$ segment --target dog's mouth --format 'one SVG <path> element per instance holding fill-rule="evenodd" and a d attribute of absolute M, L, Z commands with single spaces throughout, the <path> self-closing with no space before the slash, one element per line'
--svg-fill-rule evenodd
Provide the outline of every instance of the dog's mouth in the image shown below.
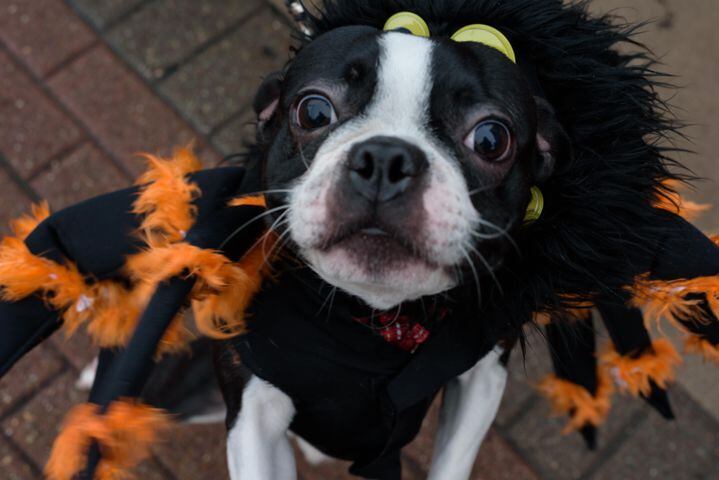
<path fill-rule="evenodd" d="M 346 229 L 322 242 L 320 247 L 303 249 L 303 254 L 310 265 L 325 281 L 363 299 L 373 308 L 388 309 L 406 301 L 417 299 L 427 295 L 433 295 L 449 289 L 455 285 L 455 280 L 447 267 L 442 266 L 430 260 L 421 245 L 407 235 L 382 226 L 370 224 Z"/>
<path fill-rule="evenodd" d="M 375 222 L 350 225 L 343 228 L 336 229 L 334 233 L 324 241 L 318 250 L 324 253 L 329 253 L 333 251 L 342 251 L 347 254 L 354 263 L 365 266 L 370 273 L 379 274 L 391 269 L 400 269 L 406 265 L 416 263 L 424 264 L 430 268 L 441 268 L 430 259 L 422 245 L 421 241 L 411 237 L 401 229 Z"/>

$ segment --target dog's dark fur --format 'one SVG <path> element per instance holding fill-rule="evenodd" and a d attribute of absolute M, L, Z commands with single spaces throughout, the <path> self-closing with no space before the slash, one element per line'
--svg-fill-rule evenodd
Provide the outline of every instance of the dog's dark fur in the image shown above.
<path fill-rule="evenodd" d="M 634 273 L 647 269 L 642 263 L 658 243 L 663 232 L 656 228 L 658 211 L 652 205 L 667 194 L 666 179 L 688 179 L 666 155 L 672 149 L 660 143 L 676 134 L 679 128 L 655 90 L 665 84 L 666 78 L 655 70 L 655 63 L 633 38 L 638 26 L 617 25 L 615 17 L 592 17 L 587 12 L 587 1 L 564 4 L 559 0 L 432 0 L 370 0 L 366 1 L 328 0 L 318 15 L 308 17 L 313 36 L 301 38 L 299 50 L 322 34 L 342 26 L 366 25 L 381 29 L 388 17 L 403 10 L 415 12 L 428 22 L 433 38 L 447 38 L 456 30 L 470 23 L 488 23 L 507 35 L 523 64 L 530 59 L 541 89 L 570 138 L 573 155 L 563 157 L 548 180 L 540 185 L 547 203 L 542 221 L 516 232 L 515 239 L 521 255 L 510 256 L 498 275 L 503 292 L 489 281 L 481 289 L 485 308 L 501 309 L 502 315 L 488 316 L 509 322 L 517 331 L 535 311 L 561 310 L 605 295 L 620 296 L 623 287 L 632 283 Z M 260 131 L 254 157 L 256 161 L 269 146 L 272 139 Z M 640 53 L 623 53 L 617 50 L 627 44 Z"/>

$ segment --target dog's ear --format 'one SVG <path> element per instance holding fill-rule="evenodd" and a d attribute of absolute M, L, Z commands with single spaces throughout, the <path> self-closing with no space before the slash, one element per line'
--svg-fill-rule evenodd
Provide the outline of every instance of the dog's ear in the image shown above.
<path fill-rule="evenodd" d="M 265 78 L 259 88 L 255 96 L 253 104 L 253 108 L 257 116 L 260 130 L 272 119 L 278 107 L 282 89 L 283 79 L 283 74 L 280 72 L 274 72 Z"/>
<path fill-rule="evenodd" d="M 553 172 L 557 162 L 564 161 L 568 161 L 572 155 L 572 148 L 570 139 L 568 135 L 561 125 L 552 106 L 545 100 L 539 97 L 535 97 L 537 112 L 537 140 L 538 158 L 535 165 L 534 171 L 536 183 L 540 184 L 548 179 Z"/>

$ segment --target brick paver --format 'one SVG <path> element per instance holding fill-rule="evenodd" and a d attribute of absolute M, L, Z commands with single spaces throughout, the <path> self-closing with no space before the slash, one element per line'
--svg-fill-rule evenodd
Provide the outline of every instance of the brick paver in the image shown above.
<path fill-rule="evenodd" d="M 0 395 L 0 418 L 4 418 L 21 403 L 31 396 L 39 387 L 44 385 L 60 374 L 64 369 L 64 361 L 51 346 L 44 344 L 34 350 L 16 364 L 12 374 L 17 381 L 4 383 Z"/>
<path fill-rule="evenodd" d="M 0 48 L 0 150 L 20 175 L 27 177 L 47 160 L 80 141 L 83 137 L 81 131 L 41 89 L 18 63 Z"/>
<path fill-rule="evenodd" d="M 0 39 L 29 65 L 37 74 L 46 75 L 68 58 L 97 41 L 90 28 L 83 22 L 60 0 L 6 0 L 0 7 Z"/>
<path fill-rule="evenodd" d="M 30 400 L 21 406 L 13 415 L 2 422 L 1 427 L 4 434 L 19 447 L 38 465 L 43 465 L 47 459 L 52 445 L 53 438 L 58 432 L 63 418 L 72 406 L 85 400 L 84 392 L 77 391 L 74 387 L 77 375 L 74 371 L 67 370 L 63 373 L 55 377 L 54 381 Z"/>
<path fill-rule="evenodd" d="M 254 141 L 255 133 L 256 119 L 254 114 L 251 110 L 243 112 L 236 118 L 226 123 L 216 134 L 211 137 L 212 144 L 225 155 L 233 154 L 244 151 L 248 142 Z"/>
<path fill-rule="evenodd" d="M 202 478 L 217 480 L 223 480 L 229 478 L 227 472 L 225 450 L 225 426 L 220 424 L 213 425 L 189 426 L 177 426 L 166 436 L 168 440 L 154 448 L 158 458 L 178 480 L 191 480 Z"/>
<path fill-rule="evenodd" d="M 6 220 L 19 214 L 33 197 L 46 197 L 55 209 L 128 184 L 143 165 L 136 152 L 168 153 L 171 148 L 197 138 L 201 155 L 209 166 L 219 160 L 218 151 L 226 155 L 243 151 L 244 142 L 252 138 L 254 117 L 248 105 L 262 76 L 281 67 L 288 58 L 289 33 L 285 17 L 277 14 L 278 0 L 11 0 L 0 5 L 0 222 L 4 233 Z M 707 381 L 709 368 L 690 360 L 683 387 L 671 393 L 680 420 L 667 424 L 638 400 L 618 399 L 611 421 L 601 430 L 599 451 L 587 452 L 578 435 L 560 436 L 565 419 L 548 420 L 548 405 L 529 388 L 548 371 L 549 359 L 540 337 L 533 338 L 526 365 L 517 354 L 512 360 L 509 386 L 495 426 L 483 446 L 471 477 L 476 480 L 714 479 L 719 465 L 719 406 L 710 399 L 719 398 L 719 387 Z M 69 339 L 60 334 L 21 361 L 0 385 L 0 478 L 12 480 L 36 480 L 40 473 L 61 420 L 69 408 L 87 397 L 73 387 L 79 371 L 95 356 L 89 339 L 81 333 Z M 707 7 L 705 0 L 596 0 L 598 11 L 631 4 L 635 9 L 621 12 L 632 18 L 659 18 L 648 42 L 666 57 L 666 64 L 694 87 L 676 97 L 692 121 L 700 124 L 691 132 L 700 142 L 700 155 L 687 159 L 699 174 L 716 179 L 716 160 L 710 153 L 719 149 L 715 118 L 719 110 L 719 98 L 712 94 L 719 67 L 714 58 L 719 10 Z M 226 479 L 223 426 L 178 426 L 138 471 L 139 478 L 153 480 Z M 431 459 L 438 412 L 435 405 L 418 439 L 404 452 L 405 480 L 424 479 Z M 297 459 L 301 480 L 349 479 L 346 463 L 334 462 L 312 468 L 300 455 Z M 718 201 L 715 188 L 704 184 L 697 198 Z M 718 209 L 702 225 L 719 224 Z"/>
<path fill-rule="evenodd" d="M 62 331 L 55 334 L 49 341 L 64 357 L 69 363 L 75 371 L 80 371 L 86 367 L 97 355 L 96 351 L 89 337 L 82 331 L 78 331 L 69 337 Z"/>
<path fill-rule="evenodd" d="M 135 155 L 139 152 L 147 151 L 167 154 L 174 146 L 186 144 L 197 136 L 162 100 L 153 95 L 150 89 L 128 71 L 128 67 L 105 47 L 96 47 L 69 65 L 50 80 L 49 85 L 103 147 L 117 157 L 130 172 L 136 174 L 143 170 L 144 163 Z"/>
<path fill-rule="evenodd" d="M 39 173 L 29 184 L 38 192 L 42 192 L 42 197 L 48 200 L 53 210 L 57 210 L 71 205 L 80 201 L 128 186 L 128 181 L 111 161 L 97 148 L 87 141 L 66 155 L 52 161 L 45 170 Z"/>
<path fill-rule="evenodd" d="M 32 464 L 26 462 L 20 458 L 20 452 L 16 447 L 12 446 L 4 436 L 0 434 L 0 469 L 5 480 L 27 480 L 37 478 L 39 471 L 32 466 Z"/>
<path fill-rule="evenodd" d="M 247 110 L 262 76 L 282 68 L 288 57 L 289 44 L 286 26 L 266 8 L 244 26 L 178 70 L 174 75 L 163 82 L 160 88 L 188 117 L 193 118 L 197 127 L 204 133 L 208 133 L 237 112 Z"/>
<path fill-rule="evenodd" d="M 588 478 L 592 480 L 639 479 L 650 479 L 654 478 L 680 480 L 714 479 L 719 477 L 719 431 L 716 427 L 716 421 L 694 403 L 681 388 L 675 388 L 672 393 L 679 421 L 666 423 L 655 415 L 648 415 L 639 422 L 633 424 L 624 432 L 628 437 L 618 452 L 607 460 L 595 474 Z"/>
<path fill-rule="evenodd" d="M 27 205 L 30 200 L 18 186 L 14 183 L 9 175 L 0 168 L 0 234 L 4 235 L 9 232 L 8 222 L 27 211 Z"/>
<path fill-rule="evenodd" d="M 528 329 L 527 354 L 524 358 L 519 351 L 514 352 L 510 360 L 509 375 L 506 392 L 502 401 L 496 422 L 498 426 L 505 428 L 515 421 L 519 415 L 523 414 L 530 405 L 539 401 L 532 386 L 537 384 L 551 369 L 551 362 L 546 344 L 543 338 L 536 333 L 535 329 Z"/>
<path fill-rule="evenodd" d="M 483 443 L 472 473 L 472 480 L 537 480 L 540 478 L 527 463 L 506 441 L 503 437 L 494 430 L 492 430 Z"/>
<path fill-rule="evenodd" d="M 228 1 L 224 0 L 199 0 L 190 2 L 183 0 L 157 0 L 137 12 L 108 34 L 108 40 L 124 53 L 129 62 L 148 78 L 160 78 L 176 68 L 179 63 L 192 56 L 193 52 L 202 47 L 230 28 L 237 26 L 261 4 L 261 0 Z"/>
<path fill-rule="evenodd" d="M 71 0 L 67 2 L 77 9 L 78 13 L 84 16 L 92 24 L 98 28 L 102 29 L 109 26 L 112 22 L 116 21 L 124 16 L 132 13 L 137 8 L 148 2 L 145 0 Z"/>
<path fill-rule="evenodd" d="M 573 433 L 565 435 L 561 433 L 567 421 L 566 417 L 554 417 L 547 401 L 540 399 L 517 420 L 507 434 L 530 465 L 532 465 L 543 478 L 555 480 L 576 480 L 595 463 L 600 459 L 605 449 L 613 447 L 617 435 L 630 425 L 638 411 L 647 409 L 641 400 L 618 398 L 614 399 L 614 405 L 606 424 L 602 426 L 599 432 L 599 451 L 593 452 L 588 450 L 579 434 Z M 648 412 L 655 416 L 655 412 Z"/>

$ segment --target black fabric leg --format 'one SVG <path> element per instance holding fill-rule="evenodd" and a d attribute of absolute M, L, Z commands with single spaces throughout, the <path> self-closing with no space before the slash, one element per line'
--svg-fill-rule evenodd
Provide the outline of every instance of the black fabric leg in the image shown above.
<path fill-rule="evenodd" d="M 546 327 L 547 336 L 549 343 L 553 365 L 557 377 L 582 386 L 594 396 L 597 392 L 598 385 L 597 370 L 597 361 L 595 353 L 596 343 L 596 337 L 592 320 L 557 319 Z"/>
<path fill-rule="evenodd" d="M 0 302 L 0 378 L 6 374 L 21 358 L 35 347 L 54 333 L 63 324 L 56 313 L 48 309 L 44 302 L 38 297 L 31 297 L 14 303 Z"/>
<path fill-rule="evenodd" d="M 626 306 L 618 302 L 605 301 L 598 304 L 598 309 L 616 350 L 620 355 L 636 358 L 652 350 L 652 340 L 645 326 L 643 314 L 640 310 Z M 642 398 L 663 417 L 670 420 L 675 418 L 667 392 L 659 387 L 655 382 L 650 381 L 651 391 L 647 395 L 641 394 Z"/>

